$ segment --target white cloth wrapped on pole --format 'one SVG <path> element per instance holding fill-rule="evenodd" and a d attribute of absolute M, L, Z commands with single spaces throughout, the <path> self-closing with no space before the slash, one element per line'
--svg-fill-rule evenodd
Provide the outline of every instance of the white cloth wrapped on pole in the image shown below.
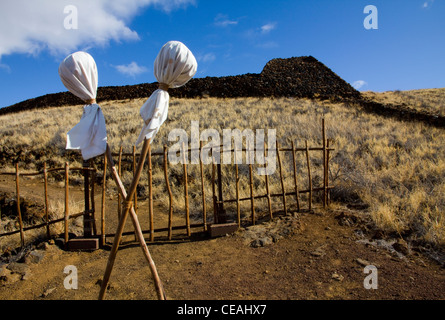
<path fill-rule="evenodd" d="M 102 154 L 106 151 L 107 137 L 105 119 L 100 106 L 95 103 L 84 105 L 83 115 L 78 124 L 67 133 L 67 140 L 66 149 L 80 149 L 84 160 L 87 160 Z M 79 51 L 71 54 L 63 60 L 59 67 L 59 74 L 63 83 L 68 90 L 85 102 L 96 99 L 98 80 L 97 66 L 93 58 L 86 52 Z"/>
<path fill-rule="evenodd" d="M 140 114 L 145 123 L 137 140 L 136 145 L 140 144 L 145 139 L 153 139 L 159 130 L 160 126 L 164 123 L 167 118 L 169 103 L 169 95 L 165 87 L 172 88 L 177 88 L 184 85 L 196 74 L 197 68 L 197 62 L 191 51 L 182 43 L 178 41 L 168 41 L 161 49 L 154 63 L 154 74 L 160 85 L 159 89 L 155 90 L 149 98 L 140 109 Z"/>

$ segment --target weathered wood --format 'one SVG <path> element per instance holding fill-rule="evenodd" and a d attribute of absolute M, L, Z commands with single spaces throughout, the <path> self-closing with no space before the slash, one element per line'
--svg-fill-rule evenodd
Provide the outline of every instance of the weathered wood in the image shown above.
<path fill-rule="evenodd" d="M 119 222 L 113 244 L 107 264 L 100 290 L 99 297 L 101 301 L 104 297 L 114 263 L 121 238 L 127 217 L 129 212 L 138 235 L 138 239 L 145 257 L 149 264 L 152 274 L 159 300 L 166 300 L 165 293 L 162 284 L 158 275 L 157 270 L 144 239 L 137 216 L 132 207 L 131 199 L 136 191 L 136 187 L 139 181 L 150 143 L 150 140 L 144 140 L 144 142 L 138 164 L 135 177 L 132 182 L 128 193 L 127 195 L 119 176 L 118 176 L 112 160 L 111 152 L 107 144 L 107 155 L 109 158 L 109 162 L 110 170 L 121 194 L 125 200 L 125 209 Z"/>
<path fill-rule="evenodd" d="M 207 223 L 206 204 L 205 188 L 204 183 L 204 174 L 202 158 L 202 151 L 203 141 L 200 141 L 199 158 L 200 167 L 201 183 L 202 203 L 204 231 L 207 231 Z"/>
<path fill-rule="evenodd" d="M 44 206 L 45 206 L 44 210 L 46 227 L 47 239 L 49 240 L 51 237 L 50 229 L 49 225 L 48 204 L 48 180 L 46 163 L 45 161 L 43 168 L 44 182 Z"/>
<path fill-rule="evenodd" d="M 309 195 L 309 201 L 308 199 L 309 205 L 309 210 L 312 210 L 312 181 L 310 164 L 309 151 L 308 142 L 306 139 L 305 143 L 306 149 L 306 157 L 307 163 L 308 177 Z"/>
<path fill-rule="evenodd" d="M 104 155 L 103 175 L 102 188 L 102 192 L 101 213 L 101 245 L 104 246 L 106 241 L 105 234 L 105 203 L 106 191 L 107 163 L 107 158 L 105 153 Z"/>
<path fill-rule="evenodd" d="M 255 224 L 256 220 L 255 213 L 254 201 L 253 182 L 253 177 L 252 166 L 253 165 L 249 164 L 249 176 L 250 184 L 249 182 L 250 187 L 250 191 L 251 207 L 251 218 L 252 224 Z"/>
<path fill-rule="evenodd" d="M 187 235 L 190 236 L 191 234 L 190 226 L 189 207 L 188 191 L 187 172 L 187 167 L 186 154 L 185 147 L 184 143 L 182 143 L 183 165 L 183 172 L 184 188 L 185 208 L 186 212 L 185 213 L 186 222 L 187 230 Z"/>
<path fill-rule="evenodd" d="M 154 240 L 154 221 L 153 200 L 153 195 L 152 174 L 152 162 L 151 147 L 149 147 L 148 154 L 148 168 L 149 198 L 149 212 L 150 232 L 150 241 L 153 242 Z M 135 195 L 137 194 L 136 192 Z M 136 195 L 135 198 L 136 200 Z"/>
<path fill-rule="evenodd" d="M 234 154 L 235 168 L 235 176 L 236 192 L 236 196 L 237 214 L 237 221 L 239 228 L 241 225 L 241 216 L 240 212 L 239 191 L 239 182 L 240 180 L 239 175 L 239 171 L 237 159 L 237 152 L 236 149 Z"/>
<path fill-rule="evenodd" d="M 69 209 L 69 165 L 67 161 L 65 164 L 65 200 L 64 221 L 64 236 L 65 246 L 69 240 L 68 235 L 68 229 Z M 87 211 L 84 213 L 87 214 Z"/>
<path fill-rule="evenodd" d="M 286 196 L 285 188 L 284 183 L 282 169 L 282 164 L 280 156 L 280 154 L 278 146 L 278 142 L 276 142 L 276 146 L 277 158 L 279 166 L 279 172 L 281 185 L 282 191 L 282 198 L 284 210 L 285 215 L 287 215 Z"/>
<path fill-rule="evenodd" d="M 20 235 L 21 243 L 21 247 L 24 247 L 25 242 L 24 235 L 23 226 L 23 222 L 21 213 L 20 202 L 20 195 L 19 178 L 20 174 L 19 173 L 18 163 L 17 162 L 15 167 L 16 169 L 16 194 L 17 200 L 16 198 L 17 212 L 19 221 Z"/>
<path fill-rule="evenodd" d="M 269 217 L 272 221 L 273 217 L 273 213 L 271 203 L 271 199 L 269 185 L 269 176 L 266 171 L 265 174 L 265 178 L 266 194 L 267 201 L 268 203 Z M 266 155 L 267 147 L 266 142 L 264 142 L 264 158 L 265 160 L 266 159 Z M 264 160 L 265 164 L 265 169 L 267 166 L 266 161 Z"/>
<path fill-rule="evenodd" d="M 297 174 L 296 157 L 296 153 L 295 148 L 294 141 L 292 141 L 292 150 L 293 168 L 294 179 L 295 193 L 296 197 L 297 211 L 300 211 L 300 208 L 299 193 L 297 179 Z"/>
<path fill-rule="evenodd" d="M 167 145 L 164 145 L 164 175 L 167 189 L 169 196 L 169 209 L 168 230 L 168 239 L 171 240 L 172 236 L 172 229 L 173 209 L 173 197 L 168 177 L 168 164 L 167 149 Z"/>

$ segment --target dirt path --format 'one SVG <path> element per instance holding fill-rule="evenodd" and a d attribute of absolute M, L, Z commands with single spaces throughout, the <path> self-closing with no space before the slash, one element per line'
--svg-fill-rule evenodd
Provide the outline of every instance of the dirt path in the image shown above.
<path fill-rule="evenodd" d="M 271 299 L 277 300 L 330 299 L 445 299 L 445 268 L 414 249 L 409 255 L 403 255 L 390 247 L 376 246 L 359 231 L 360 225 L 343 222 L 358 214 L 345 208 L 337 207 L 329 210 L 316 209 L 314 213 L 301 213 L 293 217 L 276 217 L 272 223 L 239 231 L 233 235 L 210 239 L 205 234 L 197 233 L 190 239 L 185 239 L 178 233 L 173 241 L 159 241 L 148 244 L 165 289 L 168 299 L 244 300 Z M 9 276 L 8 280 L 0 283 L 0 299 L 35 300 L 39 299 L 62 300 L 97 299 L 103 274 L 107 263 L 109 247 L 92 252 L 69 252 L 61 250 L 57 245 L 45 243 L 40 248 L 44 258 L 38 263 L 28 263 L 27 276 L 22 280 Z M 148 266 L 137 243 L 133 242 L 134 236 L 128 236 L 118 252 L 106 299 L 157 299 Z M 264 246 L 252 247 L 248 233 L 277 225 L 279 221 L 289 222 L 293 227 L 288 234 Z M 64 273 L 64 268 L 69 265 L 76 266 L 78 277 L 78 289 L 68 289 L 64 288 L 64 281 L 68 274 Z M 363 270 L 368 264 L 377 267 L 377 276 L 372 283 L 377 284 L 377 289 L 364 289 L 364 280 L 368 275 Z M 111 217 L 107 222 L 107 232 L 113 229 L 116 219 Z M 146 211 L 141 210 L 140 220 L 146 221 Z M 113 202 L 109 201 L 109 211 L 114 212 Z M 132 230 L 128 220 L 126 230 Z M 27 189 L 25 181 L 22 188 Z"/>

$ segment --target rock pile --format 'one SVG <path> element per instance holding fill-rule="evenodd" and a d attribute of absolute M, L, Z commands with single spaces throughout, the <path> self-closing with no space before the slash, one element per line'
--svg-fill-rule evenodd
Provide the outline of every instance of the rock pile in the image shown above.
<path fill-rule="evenodd" d="M 287 97 L 310 98 L 331 99 L 336 100 L 361 98 L 360 93 L 331 70 L 312 56 L 296 57 L 285 59 L 274 59 L 268 62 L 260 74 L 247 74 L 234 76 L 194 78 L 183 87 L 168 91 L 171 96 L 181 98 L 214 97 L 222 98 L 245 97 Z M 69 92 L 50 94 L 27 100 L 5 108 L 0 109 L 0 115 L 10 113 L 39 108 L 83 104 L 80 100 Z M 157 89 L 157 83 L 109 87 L 98 87 L 97 102 L 116 100 L 144 98 L 148 98 L 153 91 Z"/>

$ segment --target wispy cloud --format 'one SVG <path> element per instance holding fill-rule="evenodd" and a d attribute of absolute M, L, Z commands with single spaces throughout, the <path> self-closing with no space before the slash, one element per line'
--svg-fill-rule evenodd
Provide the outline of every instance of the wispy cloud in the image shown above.
<path fill-rule="evenodd" d="M 146 67 L 140 66 L 135 62 L 134 61 L 129 64 L 125 65 L 119 65 L 113 66 L 117 71 L 127 76 L 134 77 L 140 74 L 147 72 L 148 70 Z"/>
<path fill-rule="evenodd" d="M 358 90 L 362 88 L 367 85 L 367 82 L 363 80 L 359 80 L 355 81 L 352 85 L 356 90 Z"/>
<path fill-rule="evenodd" d="M 216 60 L 216 55 L 213 53 L 205 53 L 207 54 L 199 55 L 197 57 L 198 62 L 202 62 L 206 63 L 207 62 L 211 62 L 215 60 Z"/>
<path fill-rule="evenodd" d="M 237 25 L 239 21 L 235 20 L 231 20 L 227 15 L 223 14 L 219 14 L 215 17 L 214 22 L 214 24 L 219 27 L 226 27 L 232 25 Z"/>
<path fill-rule="evenodd" d="M 431 7 L 433 5 L 434 1 L 435 0 L 428 0 L 424 1 L 424 2 L 422 6 L 422 8 L 426 9 L 427 8 Z"/>
<path fill-rule="evenodd" d="M 60 0 L 56 1 L 40 0 L 16 0 L 14 1 L 0 1 L 0 30 L 4 30 L 0 34 L 0 57 L 16 53 L 36 55 L 45 50 L 56 56 L 69 53 L 84 47 L 101 46 L 106 46 L 112 41 L 124 41 L 139 40 L 139 34 L 128 26 L 130 21 L 142 10 L 150 6 L 166 12 L 195 3 L 195 0 L 116 0 L 112 1 L 102 0 Z M 76 19 L 76 28 L 66 28 L 66 19 Z M 64 11 L 69 6 L 74 7 L 76 12 L 70 10 Z"/>
<path fill-rule="evenodd" d="M 276 28 L 276 24 L 275 22 L 273 23 L 268 23 L 262 26 L 261 27 L 261 32 L 262 34 L 266 34 L 275 29 Z"/>

